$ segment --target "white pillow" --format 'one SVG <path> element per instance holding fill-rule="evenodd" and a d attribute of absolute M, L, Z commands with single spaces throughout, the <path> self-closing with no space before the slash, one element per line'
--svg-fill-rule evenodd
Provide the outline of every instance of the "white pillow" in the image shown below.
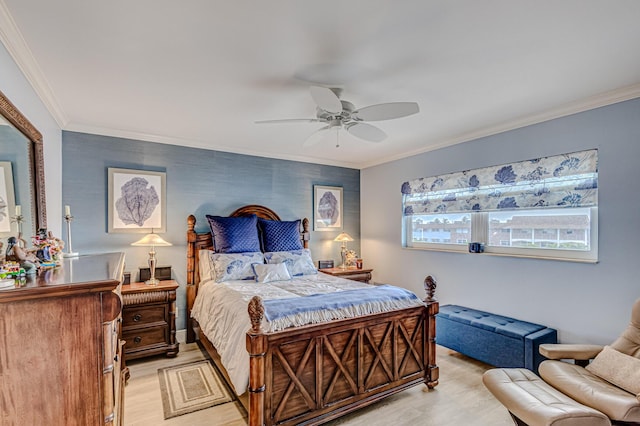
<path fill-rule="evenodd" d="M 217 253 L 209 251 L 206 256 L 211 267 L 212 272 L 208 277 L 216 282 L 235 280 L 255 279 L 255 276 L 252 267 L 253 263 L 264 263 L 262 252 L 234 253 Z M 201 274 L 201 279 L 204 279 L 202 273 Z"/>
<path fill-rule="evenodd" d="M 318 274 L 317 270 L 311 258 L 310 249 L 304 249 L 300 250 L 275 252 L 268 252 L 263 255 L 267 264 L 285 263 L 291 276 L 295 276 L 311 274 Z"/>
<path fill-rule="evenodd" d="M 275 281 L 284 281 L 291 280 L 291 276 L 287 268 L 285 263 L 269 264 L 254 263 L 252 266 L 255 276 L 256 282 L 263 283 L 267 283 Z"/>
<path fill-rule="evenodd" d="M 211 250 L 203 250 L 199 250 L 199 258 L 198 267 L 200 282 L 202 282 L 215 279 L 215 271 L 213 265 L 213 261 L 211 257 L 215 252 Z"/>
<path fill-rule="evenodd" d="M 603 350 L 600 352 L 586 368 L 588 371 L 614 385 L 636 395 L 640 395 L 640 359 L 634 357 L 617 351 L 609 346 L 604 346 Z"/>

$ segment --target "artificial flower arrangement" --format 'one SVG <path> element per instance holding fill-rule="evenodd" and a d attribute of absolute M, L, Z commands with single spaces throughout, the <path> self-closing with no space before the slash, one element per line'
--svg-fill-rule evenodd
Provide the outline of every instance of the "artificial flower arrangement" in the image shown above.
<path fill-rule="evenodd" d="M 54 237 L 51 231 L 47 233 L 46 229 L 42 228 L 38 230 L 37 235 L 32 237 L 32 241 L 36 255 L 40 262 L 40 267 L 48 268 L 49 267 L 54 267 L 62 263 L 64 243 L 61 239 Z"/>
<path fill-rule="evenodd" d="M 356 266 L 357 255 L 355 251 L 353 250 L 347 250 L 345 256 L 345 263 L 347 267 L 351 267 Z"/>

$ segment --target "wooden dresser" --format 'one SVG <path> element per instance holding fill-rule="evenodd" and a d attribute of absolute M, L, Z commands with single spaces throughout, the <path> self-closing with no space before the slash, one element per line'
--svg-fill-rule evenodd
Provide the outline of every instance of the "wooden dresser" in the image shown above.
<path fill-rule="evenodd" d="M 120 331 L 122 306 L 120 288 L 124 264 L 124 255 L 119 252 L 65 259 L 62 267 L 40 272 L 37 276 L 28 278 L 24 287 L 0 291 L 0 425 L 121 425 L 123 409 L 123 382 Z"/>

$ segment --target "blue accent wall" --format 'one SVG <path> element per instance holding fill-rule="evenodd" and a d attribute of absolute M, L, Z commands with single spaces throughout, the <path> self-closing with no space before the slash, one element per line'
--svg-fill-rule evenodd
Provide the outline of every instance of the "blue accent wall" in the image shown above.
<path fill-rule="evenodd" d="M 190 213 L 197 217 L 196 231 L 207 231 L 206 214 L 227 215 L 239 207 L 249 204 L 258 204 L 272 208 L 284 221 L 307 217 L 312 224 L 313 185 L 343 186 L 344 218 L 344 230 L 356 240 L 348 246 L 359 253 L 360 225 L 360 170 L 275 159 L 163 144 L 65 131 L 62 137 L 63 176 L 62 199 L 64 205 L 70 205 L 74 220 L 72 224 L 72 237 L 73 249 L 83 254 L 124 250 L 126 254 L 126 270 L 131 272 L 134 280 L 139 266 L 146 266 L 147 249 L 143 247 L 130 247 L 131 243 L 141 238 L 142 234 L 126 233 L 107 233 L 107 169 L 111 167 L 166 172 L 167 232 L 161 236 L 174 246 L 156 248 L 159 266 L 172 265 L 174 278 L 179 281 L 177 329 L 185 328 L 186 313 L 185 293 L 186 273 L 186 219 Z M 311 231 L 310 245 L 314 261 L 329 259 L 338 260 L 340 256 L 340 244 L 332 241 L 340 231 L 316 232 Z"/>

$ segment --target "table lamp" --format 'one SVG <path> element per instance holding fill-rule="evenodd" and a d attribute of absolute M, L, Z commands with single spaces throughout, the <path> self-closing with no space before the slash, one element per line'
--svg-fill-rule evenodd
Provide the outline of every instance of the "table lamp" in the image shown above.
<path fill-rule="evenodd" d="M 155 286 L 159 284 L 159 280 L 155 278 L 156 261 L 156 257 L 155 246 L 171 246 L 172 244 L 162 239 L 159 235 L 154 233 L 152 229 L 152 233 L 145 235 L 144 237 L 130 245 L 135 246 L 142 246 L 151 247 L 151 250 L 149 252 L 149 257 L 148 262 L 150 270 L 150 279 L 144 282 L 145 284 Z"/>
<path fill-rule="evenodd" d="M 341 253 L 342 263 L 340 267 L 343 269 L 346 269 L 346 259 L 347 245 L 346 245 L 348 241 L 354 241 L 352 237 L 346 233 L 342 232 L 333 240 L 342 243 L 341 249 Z"/>

